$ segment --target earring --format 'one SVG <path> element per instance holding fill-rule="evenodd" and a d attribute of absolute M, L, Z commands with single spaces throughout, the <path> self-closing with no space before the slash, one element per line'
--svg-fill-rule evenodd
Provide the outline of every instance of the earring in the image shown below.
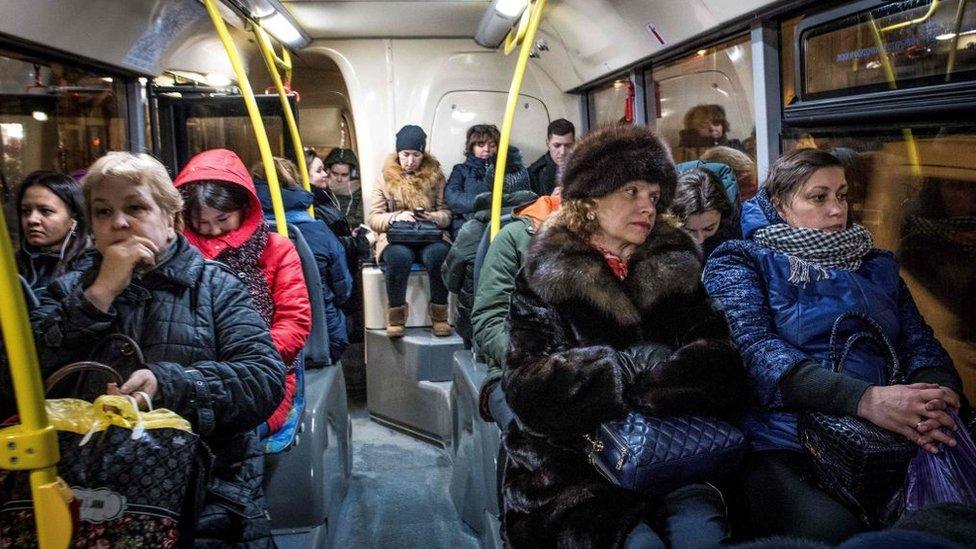
<path fill-rule="evenodd" d="M 585 217 L 586 217 L 587 220 L 592 221 L 596 219 L 596 217 L 594 213 L 592 212 L 588 212 Z"/>

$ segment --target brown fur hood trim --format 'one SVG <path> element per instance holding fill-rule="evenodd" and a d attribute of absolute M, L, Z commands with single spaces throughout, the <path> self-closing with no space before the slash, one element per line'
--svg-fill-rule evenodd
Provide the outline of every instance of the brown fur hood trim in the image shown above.
<path fill-rule="evenodd" d="M 640 322 L 643 314 L 650 310 L 663 298 L 694 292 L 699 287 L 703 260 L 700 248 L 687 233 L 673 226 L 661 216 L 645 242 L 635 250 L 629 261 L 629 275 L 622 283 L 614 276 L 602 255 L 567 229 L 559 215 L 550 218 L 533 238 L 529 246 L 524 274 L 531 288 L 543 299 L 553 304 L 579 299 L 590 303 L 623 325 L 632 325 Z"/>
<path fill-rule="evenodd" d="M 444 176 L 439 163 L 435 157 L 425 154 L 419 169 L 411 174 L 405 173 L 398 162 L 396 152 L 386 159 L 382 172 L 383 178 L 389 192 L 407 209 L 422 207 L 428 210 L 434 210 L 436 206 L 436 194 L 443 192 L 437 185 L 443 185 Z"/>

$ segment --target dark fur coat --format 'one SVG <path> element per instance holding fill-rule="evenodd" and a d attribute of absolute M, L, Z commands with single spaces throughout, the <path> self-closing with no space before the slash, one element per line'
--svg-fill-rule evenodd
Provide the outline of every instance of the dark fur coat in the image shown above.
<path fill-rule="evenodd" d="M 622 417 L 630 410 L 663 415 L 695 414 L 729 418 L 738 415 L 747 397 L 740 356 L 729 342 L 725 317 L 713 308 L 700 281 L 702 254 L 689 235 L 660 220 L 645 243 L 635 250 L 629 262 L 629 276 L 622 282 L 613 276 L 602 255 L 573 235 L 558 217 L 549 220 L 530 243 L 525 267 L 519 273 L 511 300 L 509 352 L 503 380 L 506 397 L 517 417 L 504 438 L 509 455 L 504 480 L 503 534 L 511 547 L 619 547 L 635 524 L 643 519 L 653 526 L 654 499 L 615 487 L 597 473 L 584 454 L 583 434 L 595 433 L 601 422 Z M 618 353 L 635 344 L 657 342 L 676 350 L 669 359 L 627 384 Z"/>

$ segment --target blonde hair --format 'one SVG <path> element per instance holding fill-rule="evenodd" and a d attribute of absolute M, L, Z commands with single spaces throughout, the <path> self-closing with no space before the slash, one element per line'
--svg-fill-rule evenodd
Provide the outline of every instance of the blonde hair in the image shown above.
<path fill-rule="evenodd" d="M 566 228 L 578 238 L 584 241 L 588 241 L 591 236 L 596 232 L 599 227 L 599 222 L 596 215 L 598 206 L 594 200 L 587 198 L 581 199 L 563 199 L 558 213 L 559 219 Z"/>
<path fill-rule="evenodd" d="M 755 176 L 756 166 L 753 160 L 744 152 L 725 146 L 717 146 L 707 150 L 701 155 L 700 159 L 704 161 L 721 163 L 730 166 L 737 176 L 737 180 L 742 175 L 747 173 Z"/>
<path fill-rule="evenodd" d="M 143 153 L 137 154 L 121 151 L 113 151 L 98 159 L 92 164 L 82 181 L 83 192 L 89 216 L 91 216 L 91 196 L 94 188 L 110 178 L 120 179 L 134 186 L 143 185 L 147 186 L 153 199 L 165 216 L 171 219 L 175 230 L 180 231 L 183 226 L 182 212 L 183 206 L 182 196 L 175 187 L 165 167 L 154 157 Z"/>
<path fill-rule="evenodd" d="M 287 158 L 279 157 L 272 157 L 274 167 L 280 183 L 287 188 L 300 188 L 301 175 L 296 164 Z M 252 166 L 251 171 L 252 176 L 267 181 L 265 168 L 263 162 L 259 161 Z"/>

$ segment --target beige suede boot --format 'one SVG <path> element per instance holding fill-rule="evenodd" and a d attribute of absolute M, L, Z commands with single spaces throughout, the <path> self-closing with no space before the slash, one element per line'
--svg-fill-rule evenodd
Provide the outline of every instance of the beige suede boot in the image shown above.
<path fill-rule="evenodd" d="M 408 315 L 408 306 L 405 304 L 399 307 L 392 307 L 388 309 L 388 325 L 386 331 L 388 337 L 393 338 L 403 337 L 405 333 L 405 325 Z"/>
<path fill-rule="evenodd" d="M 448 305 L 430 303 L 428 311 L 432 322 L 432 331 L 435 336 L 442 337 L 450 336 L 453 330 L 448 322 Z"/>

